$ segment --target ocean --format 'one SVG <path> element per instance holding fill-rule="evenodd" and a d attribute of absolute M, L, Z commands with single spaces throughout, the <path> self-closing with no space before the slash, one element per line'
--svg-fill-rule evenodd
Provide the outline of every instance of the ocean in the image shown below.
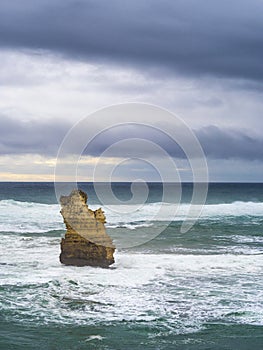
<path fill-rule="evenodd" d="M 146 203 L 139 209 L 124 203 L 122 208 L 106 199 L 102 202 L 97 196 L 92 183 L 82 183 L 78 186 L 89 194 L 88 205 L 93 210 L 102 205 L 107 221 L 107 231 L 116 244 L 115 263 L 108 269 L 64 266 L 59 263 L 60 241 L 65 229 L 55 194 L 53 183 L 0 183 L 0 349 L 6 350 L 11 349 L 97 349 L 106 350 L 139 349 L 263 349 L 263 184 L 213 183 L 209 185 L 208 196 L 201 215 L 193 227 L 184 234 L 180 229 L 191 198 L 192 184 L 183 184 L 181 204 L 177 216 L 173 218 L 169 217 L 170 210 L 176 204 L 172 197 L 166 204 L 167 216 L 158 217 L 155 213 L 162 201 L 162 183 L 149 183 L 149 193 Z M 112 189 L 117 198 L 125 202 L 131 198 L 131 187 L 129 183 L 112 183 Z M 132 244 L 139 237 L 144 237 L 144 244 Z M 129 241 L 129 247 L 125 247 L 123 237 Z"/>

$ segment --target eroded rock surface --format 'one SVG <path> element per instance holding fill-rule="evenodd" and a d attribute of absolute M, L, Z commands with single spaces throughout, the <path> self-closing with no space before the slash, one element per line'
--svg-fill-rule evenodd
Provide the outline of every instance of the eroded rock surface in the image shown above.
<path fill-rule="evenodd" d="M 82 266 L 87 265 L 94 266 L 107 267 L 115 262 L 113 256 L 115 249 L 112 240 L 107 234 L 104 226 L 106 219 L 102 210 L 100 209 L 93 211 L 87 207 L 87 195 L 85 192 L 78 190 L 73 190 L 69 196 L 61 196 L 60 201 L 62 207 L 61 211 L 67 231 L 66 230 L 65 238 L 62 238 L 60 259 L 61 263 L 68 265 Z"/>

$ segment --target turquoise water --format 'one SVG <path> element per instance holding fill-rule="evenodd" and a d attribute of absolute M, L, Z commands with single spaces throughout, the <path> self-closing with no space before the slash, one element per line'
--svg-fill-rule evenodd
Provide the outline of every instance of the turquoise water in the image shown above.
<path fill-rule="evenodd" d="M 162 184 L 149 184 L 149 194 L 146 204 L 138 210 L 130 206 L 127 213 L 118 214 L 118 207 L 109 207 L 111 198 L 102 203 L 97 197 L 92 184 L 81 184 L 80 187 L 89 192 L 89 204 L 93 210 L 101 203 L 107 218 L 107 229 L 117 245 L 116 262 L 110 269 L 62 266 L 59 262 L 59 243 L 65 231 L 52 183 L 0 183 L 0 190 L 0 338 L 0 349 L 262 349 L 263 342 L 263 184 L 210 184 L 207 201 L 201 216 L 188 233 L 180 233 L 180 227 L 191 197 L 192 184 L 183 185 L 182 203 L 177 216 L 170 223 L 169 210 L 173 205 L 173 197 L 165 205 L 168 213 L 159 218 L 155 214 L 162 198 Z M 130 183 L 115 183 L 112 188 L 118 198 L 125 201 L 131 198 Z M 139 236 L 146 237 L 144 244 L 126 249 L 119 244 L 125 236 L 132 240 Z M 154 231 L 159 232 L 163 227 L 163 232 L 153 239 L 147 241 Z"/>

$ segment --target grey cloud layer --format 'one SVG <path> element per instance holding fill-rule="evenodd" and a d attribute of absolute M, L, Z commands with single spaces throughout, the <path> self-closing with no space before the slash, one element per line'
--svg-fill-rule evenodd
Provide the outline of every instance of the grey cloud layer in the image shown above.
<path fill-rule="evenodd" d="M 195 131 L 195 133 L 207 157 L 213 159 L 234 159 L 255 160 L 259 160 L 263 161 L 263 138 L 256 138 L 237 130 L 231 129 L 222 129 L 215 126 L 207 126 Z M 131 138 L 138 139 L 138 146 L 133 139 L 125 145 L 118 148 L 111 155 L 116 156 L 125 157 L 127 154 L 134 153 L 129 151 L 133 147 L 135 156 L 138 149 L 138 154 L 143 154 L 139 140 L 148 140 L 158 145 L 173 157 L 180 158 L 186 158 L 183 150 L 171 139 L 165 134 L 155 129 L 139 126 L 127 126 L 125 127 L 113 128 L 108 131 L 100 135 L 86 148 L 85 153 L 98 156 L 112 144 L 119 141 Z M 152 149 L 149 144 L 149 148 L 145 150 L 145 156 L 152 156 Z M 155 150 L 154 156 L 163 156 Z"/>
<path fill-rule="evenodd" d="M 56 156 L 59 147 L 64 137 L 70 128 L 70 124 L 53 121 L 42 122 L 38 121 L 25 122 L 4 116 L 0 116 L 1 123 L 0 134 L 0 154 L 39 154 L 49 156 Z M 195 133 L 201 144 L 207 157 L 213 159 L 230 159 L 263 160 L 263 138 L 253 138 L 246 134 L 239 131 L 227 129 L 223 129 L 213 126 L 208 126 L 195 131 Z M 99 156 L 111 145 L 120 141 L 135 138 L 144 140 L 148 140 L 158 145 L 173 157 L 185 158 L 184 154 L 178 145 L 166 135 L 155 129 L 144 126 L 129 125 L 124 127 L 113 127 L 107 131 L 96 136 L 94 140 L 89 144 L 84 152 L 85 155 Z M 145 153 L 145 157 L 154 155 L 157 156 L 156 152 L 152 154 L 151 148 L 142 150 L 139 142 L 132 140 L 125 145 L 117 148 L 109 156 L 126 157 L 130 152 L 131 146 L 136 154 L 136 146 L 139 154 Z M 77 144 L 78 140 L 73 140 L 70 152 L 74 153 L 74 144 Z"/>
<path fill-rule="evenodd" d="M 263 138 L 256 138 L 237 130 L 229 129 L 221 129 L 217 127 L 213 126 L 209 126 L 201 129 L 196 132 L 198 138 L 204 150 L 206 155 L 211 158 L 218 159 L 232 159 L 230 158 L 253 160 L 263 160 Z"/>
<path fill-rule="evenodd" d="M 153 1 L 99 0 L 56 0 L 38 1 L 2 0 L 0 4 L 0 43 L 2 47 L 20 48 L 45 49 L 68 55 L 75 59 L 89 59 L 126 64 L 134 64 L 144 68 L 155 67 L 173 70 L 178 73 L 197 76 L 205 74 L 221 77 L 234 77 L 263 81 L 262 59 L 263 55 L 263 2 L 259 0 L 221 0 L 201 0 Z"/>
<path fill-rule="evenodd" d="M 67 123 L 62 124 L 55 121 L 48 121 L 44 122 L 40 121 L 24 121 L 18 120 L 1 115 L 0 118 L 0 154 L 23 154 L 30 153 L 35 154 L 56 155 L 58 148 L 69 128 Z"/>

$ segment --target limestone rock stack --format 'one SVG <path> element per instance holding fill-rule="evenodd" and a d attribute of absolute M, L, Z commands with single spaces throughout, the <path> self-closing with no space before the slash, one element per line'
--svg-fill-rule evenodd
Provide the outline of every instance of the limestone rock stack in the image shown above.
<path fill-rule="evenodd" d="M 94 266 L 107 267 L 115 262 L 113 256 L 115 249 L 112 240 L 107 234 L 104 226 L 106 219 L 102 210 L 100 209 L 93 211 L 87 207 L 87 194 L 80 190 L 73 190 L 69 196 L 61 196 L 60 201 L 62 207 L 61 211 L 67 231 L 66 230 L 65 238 L 62 238 L 60 259 L 61 263 L 68 265 L 82 266 L 87 265 Z"/>

